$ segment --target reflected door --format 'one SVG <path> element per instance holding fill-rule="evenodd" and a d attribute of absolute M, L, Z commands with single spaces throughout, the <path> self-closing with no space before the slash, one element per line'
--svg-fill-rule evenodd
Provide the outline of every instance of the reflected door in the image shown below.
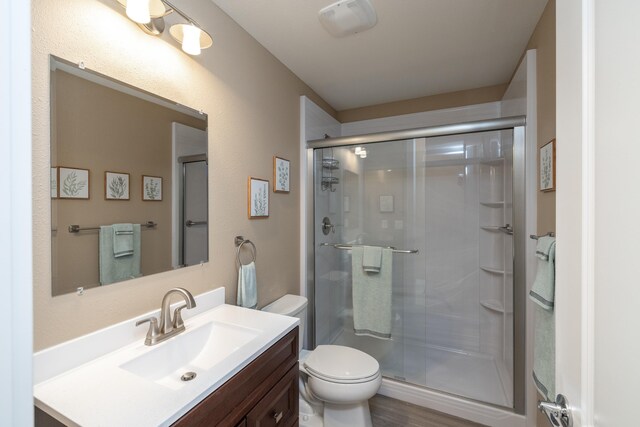
<path fill-rule="evenodd" d="M 207 211 L 208 192 L 207 189 L 207 163 L 205 160 L 183 162 L 183 221 L 182 264 L 186 266 L 198 264 L 208 259 L 208 251 L 207 238 L 208 234 Z"/>

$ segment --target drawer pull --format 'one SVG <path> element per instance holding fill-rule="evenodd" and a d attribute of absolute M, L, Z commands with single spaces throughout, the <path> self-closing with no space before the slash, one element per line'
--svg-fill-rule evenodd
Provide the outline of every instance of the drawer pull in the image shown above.
<path fill-rule="evenodd" d="M 283 411 L 278 412 L 274 411 L 272 415 L 273 419 L 274 419 L 276 424 L 278 424 L 281 420 L 283 417 Z"/>

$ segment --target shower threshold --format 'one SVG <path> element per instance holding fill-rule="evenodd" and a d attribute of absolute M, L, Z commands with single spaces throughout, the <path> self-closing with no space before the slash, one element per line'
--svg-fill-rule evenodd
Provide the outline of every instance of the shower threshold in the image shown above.
<path fill-rule="evenodd" d="M 410 384 L 501 407 L 512 408 L 511 388 L 507 383 L 506 375 L 494 358 L 485 354 L 453 350 L 425 344 L 391 342 L 368 337 L 356 336 L 353 331 L 346 328 L 334 339 L 333 344 L 349 346 L 370 354 L 379 361 L 384 377 L 397 381 L 399 380 Z"/>

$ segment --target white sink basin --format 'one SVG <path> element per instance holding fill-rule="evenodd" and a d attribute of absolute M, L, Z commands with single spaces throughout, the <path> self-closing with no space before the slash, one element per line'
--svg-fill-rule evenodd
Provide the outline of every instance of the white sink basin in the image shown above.
<path fill-rule="evenodd" d="M 36 406 L 67 426 L 99 427 L 132 425 L 143 427 L 169 426 L 250 363 L 263 352 L 294 328 L 298 323 L 297 319 L 260 311 L 241 308 L 224 304 L 224 289 L 220 289 L 196 297 L 197 308 L 183 311 L 186 331 L 154 346 L 143 345 L 146 328 L 135 328 L 136 321 L 158 315 L 158 310 L 42 351 L 34 355 L 34 394 Z M 182 381 L 180 377 L 188 371 L 195 372 L 197 376 L 189 381 Z"/>
<path fill-rule="evenodd" d="M 181 380 L 182 375 L 188 372 L 194 372 L 196 376 L 193 381 L 197 380 L 197 375 L 209 370 L 257 337 L 262 332 L 260 330 L 211 321 L 197 327 L 186 331 L 168 340 L 150 348 L 148 352 L 119 366 L 123 369 L 148 380 L 175 390 L 182 388 L 188 382 Z"/>

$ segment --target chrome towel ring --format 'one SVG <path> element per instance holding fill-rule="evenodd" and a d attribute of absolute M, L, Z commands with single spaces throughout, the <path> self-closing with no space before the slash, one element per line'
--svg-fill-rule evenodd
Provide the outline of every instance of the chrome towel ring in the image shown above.
<path fill-rule="evenodd" d="M 243 264 L 240 257 L 242 248 L 245 244 L 249 244 L 251 249 L 252 259 L 250 262 L 255 262 L 257 258 L 257 250 L 255 245 L 250 239 L 246 239 L 242 236 L 235 236 L 236 254 L 236 259 L 237 267 L 247 264 Z"/>

